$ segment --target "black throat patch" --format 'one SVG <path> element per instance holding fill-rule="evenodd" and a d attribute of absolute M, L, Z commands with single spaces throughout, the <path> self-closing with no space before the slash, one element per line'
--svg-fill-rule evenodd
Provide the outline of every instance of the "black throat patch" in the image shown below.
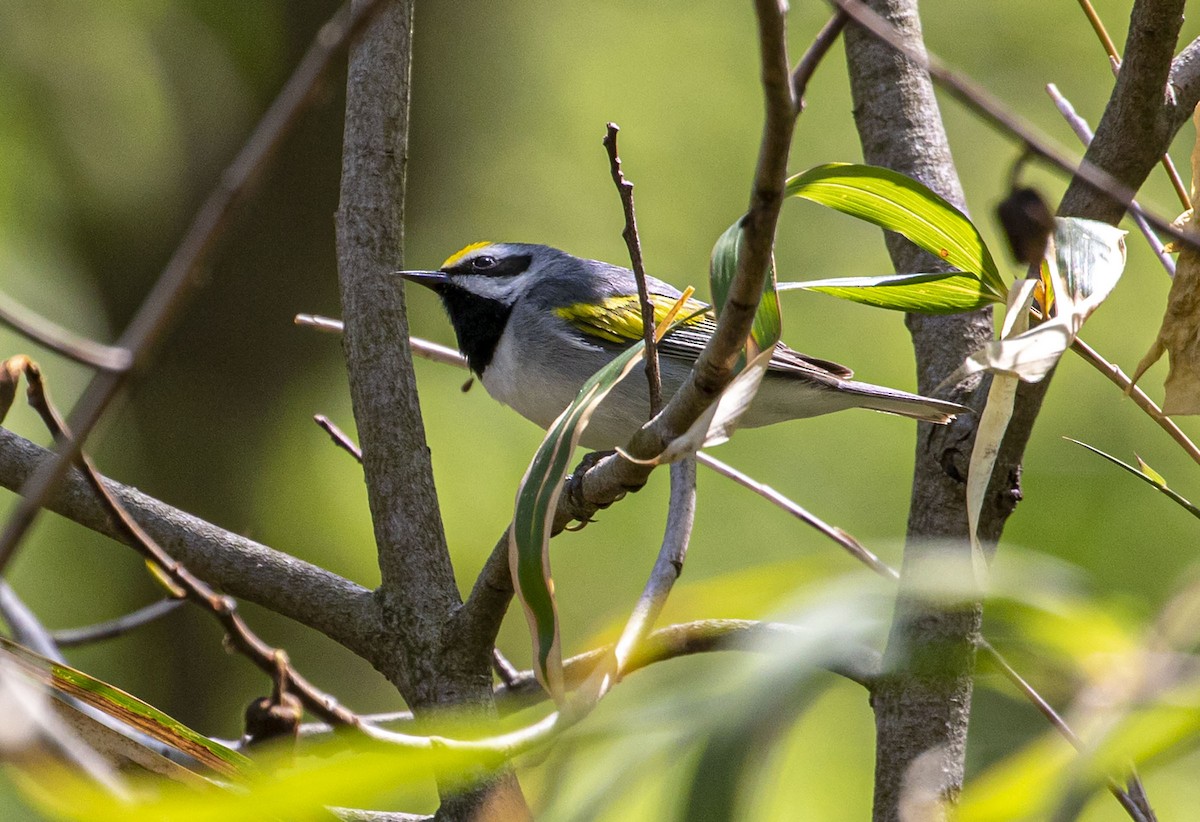
<path fill-rule="evenodd" d="M 453 284 L 448 284 L 438 291 L 456 333 L 459 349 L 466 356 L 471 371 L 480 377 L 491 361 L 513 308 L 494 299 L 480 296 Z"/>

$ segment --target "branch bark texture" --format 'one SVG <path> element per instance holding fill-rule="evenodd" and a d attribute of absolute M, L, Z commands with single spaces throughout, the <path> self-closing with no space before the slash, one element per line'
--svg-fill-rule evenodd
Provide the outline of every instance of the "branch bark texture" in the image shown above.
<path fill-rule="evenodd" d="M 937 790 L 954 795 L 962 783 L 976 641 L 981 623 L 981 608 L 971 605 L 954 610 L 932 605 L 914 591 L 915 569 L 950 540 L 968 551 L 964 483 L 978 417 L 963 415 L 949 426 L 919 425 L 905 554 L 893 624 L 884 661 L 884 672 L 872 692 L 877 734 L 874 819 L 897 820 L 905 776 L 918 757 L 930 750 L 936 758 Z M 866 162 L 894 169 L 915 178 L 966 212 L 965 204 L 928 73 L 853 23 L 846 28 L 845 41 L 856 123 Z M 992 335 L 990 310 L 950 316 L 909 315 L 907 321 L 915 349 L 919 392 L 928 393 Z M 911 47 L 924 51 L 916 0 L 876 0 L 868 5 L 888 20 Z M 897 272 L 945 270 L 944 264 L 896 235 L 887 236 L 887 247 Z M 980 409 L 982 394 L 950 398 Z"/>
<path fill-rule="evenodd" d="M 906 773 L 922 753 L 921 771 L 947 799 L 961 786 L 964 745 L 971 694 L 970 678 L 980 619 L 980 608 L 935 609 L 906 594 L 918 563 L 930 556 L 933 540 L 951 540 L 959 545 L 966 534 L 961 485 L 974 433 L 974 422 L 960 420 L 956 425 L 934 433 L 924 426 L 919 436 L 904 572 L 885 663 L 886 672 L 874 695 L 878 732 L 875 819 L 897 820 Z M 1196 62 L 1193 47 L 1172 62 L 1183 6 L 1182 0 L 1145 0 L 1134 5 L 1123 69 L 1087 159 L 1133 190 L 1140 186 L 1194 105 Z M 961 200 L 928 77 L 855 26 L 846 37 L 857 121 L 867 161 L 886 165 L 912 175 L 960 206 Z M 1049 379 L 1022 389 L 985 504 L 979 532 L 985 544 L 995 545 L 1020 496 L 1019 475 L 1022 456 Z M 990 337 L 990 322 L 982 312 L 949 319 L 910 317 L 921 391 L 929 390 L 971 350 Z M 1125 207 L 1076 178 L 1060 206 L 1060 214 L 1118 222 Z M 911 46 L 922 48 L 915 0 L 874 0 L 868 4 L 892 23 Z M 915 251 L 896 238 L 887 239 L 897 271 L 927 270 Z"/>
<path fill-rule="evenodd" d="M 435 669 L 442 620 L 460 603 L 444 536 L 412 368 L 403 292 L 390 274 L 402 257 L 404 180 L 407 140 L 412 3 L 391 3 L 350 53 L 341 197 L 337 215 L 337 245 L 344 324 L 343 341 L 382 578 L 378 595 L 390 630 L 395 633 L 394 659 L 385 672 L 415 709 L 453 700 L 452 688 Z"/>
<path fill-rule="evenodd" d="M 390 3 L 350 53 L 341 194 L 337 217 L 337 249 L 344 324 L 343 341 L 382 579 L 377 595 L 386 634 L 381 670 L 397 687 L 418 716 L 429 717 L 437 708 L 450 707 L 492 715 L 490 648 L 455 646 L 448 623 L 461 602 L 448 552 L 416 390 L 403 291 L 390 273 L 401 264 L 403 245 L 403 205 L 408 133 L 413 0 L 397 0 Z M 513 776 L 504 773 L 493 782 L 460 792 L 444 792 L 438 819 L 477 819 L 502 808 L 520 818 L 526 810 Z"/>
<path fill-rule="evenodd" d="M 175 558 L 208 582 L 239 598 L 253 602 L 323 633 L 362 657 L 372 659 L 380 628 L 371 591 L 331 572 L 228 531 L 113 480 L 105 479 L 104 483 L 144 529 Z M 48 509 L 119 542 L 127 541 L 79 470 L 72 469 L 48 501 Z M 15 492 L 50 452 L 7 430 L 0 428 L 0 485 Z"/>

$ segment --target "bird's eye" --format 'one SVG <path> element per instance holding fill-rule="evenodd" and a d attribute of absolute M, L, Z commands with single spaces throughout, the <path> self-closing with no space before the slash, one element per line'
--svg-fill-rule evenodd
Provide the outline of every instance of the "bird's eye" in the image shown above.
<path fill-rule="evenodd" d="M 487 255 L 483 255 L 472 259 L 471 264 L 473 269 L 479 271 L 490 269 L 494 267 L 497 263 L 496 258 Z"/>

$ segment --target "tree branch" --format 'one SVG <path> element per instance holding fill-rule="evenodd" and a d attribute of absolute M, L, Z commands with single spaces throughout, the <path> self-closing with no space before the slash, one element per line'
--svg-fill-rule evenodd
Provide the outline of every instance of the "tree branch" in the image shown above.
<path fill-rule="evenodd" d="M 974 649 L 982 615 L 978 606 L 949 610 L 929 603 L 917 590 L 912 570 L 941 539 L 968 545 L 964 486 L 978 415 L 961 415 L 949 426 L 919 425 L 906 547 L 893 624 L 884 660 L 885 675 L 878 681 L 873 700 L 877 732 L 875 820 L 896 820 L 905 773 L 913 761 L 927 751 L 937 751 L 944 784 L 938 787 L 951 795 L 961 786 L 971 697 Z M 910 60 L 853 22 L 844 36 L 857 127 L 866 162 L 886 166 L 918 180 L 966 212 L 965 204 L 925 62 Z M 907 315 L 915 352 L 919 393 L 930 393 L 974 351 L 992 338 L 991 310 L 948 316 Z M 894 27 L 894 36 L 911 55 L 925 56 L 916 0 L 876 0 L 867 5 Z M 896 272 L 947 271 L 945 264 L 896 235 L 886 235 L 886 244 Z M 959 394 L 950 398 L 979 409 L 984 396 Z"/>
<path fill-rule="evenodd" d="M 184 600 L 171 597 L 166 597 L 118 617 L 98 623 L 74 628 L 57 630 L 51 633 L 54 643 L 63 648 L 76 647 L 115 638 L 159 619 L 173 612 L 184 605 Z"/>
<path fill-rule="evenodd" d="M 367 660 L 375 656 L 381 626 L 371 591 L 333 573 L 230 532 L 166 504 L 135 489 L 106 478 L 102 481 L 138 522 L 161 545 L 200 576 L 234 596 L 253 602 L 323 633 Z M 119 542 L 129 544 L 78 470 L 72 470 L 48 500 L 46 508 Z M 0 485 L 11 490 L 19 489 L 36 467 L 50 456 L 50 452 L 0 427 Z"/>
<path fill-rule="evenodd" d="M 403 291 L 389 275 L 402 255 L 404 179 L 407 140 L 412 2 L 392 2 L 350 54 L 341 197 L 336 217 L 339 277 L 344 319 L 343 341 L 382 578 L 379 596 L 390 631 L 395 632 L 385 673 L 416 709 L 446 701 L 439 664 L 441 621 L 459 602 L 438 506 L 412 366 Z"/>
<path fill-rule="evenodd" d="M 414 378 L 403 289 L 391 274 L 402 260 L 405 183 L 408 137 L 413 0 L 394 0 L 351 51 L 347 91 L 341 195 L 336 217 L 339 281 L 344 321 L 343 343 L 382 580 L 378 598 L 386 630 L 378 666 L 419 716 L 442 706 L 487 716 L 492 713 L 490 660 L 491 642 L 486 647 L 462 645 L 446 627 L 461 601 L 448 552 Z M 443 803 L 437 818 L 464 820 L 484 815 L 500 804 L 517 819 L 528 813 L 515 779 L 508 773 L 481 775 L 479 785 L 463 790 L 461 777 L 441 784 Z"/>

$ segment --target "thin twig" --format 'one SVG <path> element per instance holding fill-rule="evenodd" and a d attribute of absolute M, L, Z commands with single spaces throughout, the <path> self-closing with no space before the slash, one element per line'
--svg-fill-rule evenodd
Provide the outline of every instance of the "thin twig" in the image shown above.
<path fill-rule="evenodd" d="M 409 341 L 413 354 L 431 361 L 467 369 L 468 365 L 466 358 L 455 349 L 430 341 L 410 336 Z M 294 320 L 295 324 L 313 328 L 327 333 L 340 334 L 344 331 L 342 321 L 318 315 L 298 314 Z"/>
<path fill-rule="evenodd" d="M 842 547 L 853 557 L 881 576 L 894 580 L 899 579 L 899 574 L 851 535 L 839 527 L 831 526 L 773 488 L 756 480 L 705 452 L 699 452 L 696 457 L 699 463 L 732 480 L 762 497 L 786 512 L 812 527 Z"/>
<path fill-rule="evenodd" d="M 645 372 L 648 382 L 651 417 L 657 415 L 662 407 L 662 390 L 655 330 L 656 326 L 655 310 L 648 291 L 645 268 L 637 225 L 633 193 L 634 186 L 623 174 L 617 144 L 618 124 L 610 122 L 607 126 L 606 135 L 602 142 L 608 153 L 611 175 L 620 197 L 624 215 L 624 227 L 622 235 L 627 247 L 637 287 L 645 346 Z"/>
<path fill-rule="evenodd" d="M 1079 752 L 1084 752 L 1084 744 L 1061 716 L 1007 661 L 986 639 L 980 637 L 977 646 L 1000 670 L 1067 741 Z M 1114 777 L 1105 776 L 1106 786 L 1111 793 L 1134 820 L 1141 820 L 1145 816 L 1135 800 Z M 1140 782 L 1135 778 L 1131 784 L 1140 789 Z"/>
<path fill-rule="evenodd" d="M 504 687 L 511 687 L 520 675 L 520 671 L 508 660 L 498 648 L 493 648 L 491 655 L 492 667 Z"/>
<path fill-rule="evenodd" d="M 5 294 L 0 293 L 0 321 L 37 343 L 72 360 L 101 370 L 118 372 L 127 370 L 133 362 L 129 350 L 103 344 L 77 334 L 38 314 Z"/>
<path fill-rule="evenodd" d="M 65 664 L 65 660 L 55 637 L 21 598 L 6 580 L 0 579 L 0 615 L 9 626 L 13 640 L 19 644 L 45 657 Z"/>
<path fill-rule="evenodd" d="M 682 571 L 694 523 L 696 504 L 696 465 L 694 459 L 686 458 L 672 465 L 670 471 L 670 493 L 667 522 L 660 550 L 650 576 L 613 650 L 615 665 L 612 680 L 613 685 L 623 676 L 631 659 L 652 629 Z"/>
<path fill-rule="evenodd" d="M 1094 134 L 1086 120 L 1077 112 L 1067 98 L 1063 96 L 1054 83 L 1046 85 L 1047 92 L 1070 127 L 1085 147 L 1090 145 Z M 1167 272 L 1173 279 L 1175 272 L 1175 262 L 1145 219 L 1141 214 L 1134 212 L 1132 218 Z"/>
<path fill-rule="evenodd" d="M 171 613 L 183 605 L 185 600 L 166 597 L 129 613 L 113 619 L 91 625 L 76 628 L 59 630 L 52 632 L 53 639 L 61 648 L 76 647 L 117 637 L 150 623 Z"/>
<path fill-rule="evenodd" d="M 22 497 L 0 534 L 0 572 L 7 566 L 19 542 L 56 485 L 80 453 L 86 439 L 129 374 L 143 364 L 185 304 L 213 247 L 225 232 L 234 209 L 314 96 L 318 83 L 342 49 L 386 4 L 380 0 L 370 0 L 353 9 L 347 2 L 320 31 L 299 65 L 200 209 L 169 262 L 118 341 L 117 347 L 129 352 L 133 366 L 123 371 L 104 371 L 95 375 L 71 412 L 68 427 L 76 435 L 58 444 L 54 458 L 41 465 L 22 488 Z"/>
<path fill-rule="evenodd" d="M 827 0 L 833 5 L 844 10 L 868 32 L 928 72 L 933 80 L 968 108 L 994 127 L 1018 138 L 1027 152 L 1100 191 L 1132 213 L 1141 215 L 1153 227 L 1183 244 L 1200 250 L 1200 240 L 1175 226 L 1168 220 L 1142 208 L 1134 202 L 1135 192 L 1103 169 L 1083 160 L 1076 162 L 1049 142 L 1039 136 L 1004 104 L 982 86 L 950 69 L 932 52 L 915 50 L 896 36 L 890 24 L 860 0 Z"/>
<path fill-rule="evenodd" d="M 802 113 L 806 105 L 805 96 L 808 84 L 817 67 L 841 34 L 849 20 L 849 15 L 839 8 L 818 33 L 814 40 L 799 62 L 791 77 L 792 93 L 798 113 Z"/>
<path fill-rule="evenodd" d="M 279 669 L 280 651 L 268 645 L 255 635 L 237 612 L 236 601 L 231 597 L 219 594 L 167 553 L 130 515 L 104 483 L 88 456 L 80 450 L 76 459 L 78 466 L 132 547 L 154 564 L 177 586 L 185 591 L 188 599 L 200 605 L 223 626 L 232 645 L 269 676 L 275 676 Z M 357 727 L 363 725 L 357 716 L 339 704 L 333 697 L 318 690 L 298 673 L 292 670 L 291 677 L 295 692 L 312 712 L 329 722 Z M 29 401 L 57 441 L 73 440 L 72 434 L 48 398 L 38 366 L 26 358 L 22 358 L 24 365 L 23 371 L 29 384 Z"/>
<path fill-rule="evenodd" d="M 340 320 L 324 316 L 302 313 L 296 315 L 293 320 L 294 324 L 312 328 L 316 330 L 338 335 L 342 334 L 344 330 L 344 323 Z"/>
<path fill-rule="evenodd" d="M 1097 36 L 1110 60 L 1114 73 L 1118 73 L 1122 64 L 1122 60 L 1114 42 L 1109 35 L 1098 13 L 1089 0 L 1079 0 L 1079 4 Z M 1182 207 L 1185 211 L 1192 207 L 1188 192 L 1169 154 L 1164 152 L 1161 162 L 1175 192 L 1181 203 Z"/>
<path fill-rule="evenodd" d="M 361 465 L 363 460 L 361 449 L 354 443 L 352 439 L 325 415 L 317 414 L 313 418 L 317 425 L 323 429 L 331 438 L 335 445 L 341 448 L 349 454 Z"/>
<path fill-rule="evenodd" d="M 1079 355 L 1113 383 L 1119 387 L 1152 419 L 1196 462 L 1200 465 L 1200 450 L 1169 416 L 1164 414 L 1160 407 L 1139 388 L 1131 383 L 1130 378 L 1116 365 L 1106 360 L 1080 338 L 1076 338 L 1071 347 L 1073 351 Z"/>

